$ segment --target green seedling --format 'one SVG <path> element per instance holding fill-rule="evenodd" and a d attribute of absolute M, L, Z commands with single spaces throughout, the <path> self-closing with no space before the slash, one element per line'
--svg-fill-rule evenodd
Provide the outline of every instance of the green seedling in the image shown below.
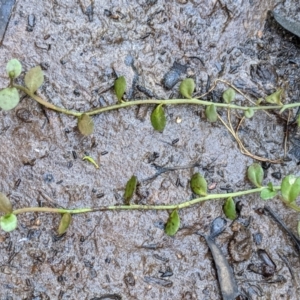
<path fill-rule="evenodd" d="M 0 219 L 0 225 L 2 229 L 7 232 L 14 230 L 17 226 L 17 217 L 19 214 L 31 212 L 42 212 L 63 214 L 62 218 L 59 225 L 58 233 L 62 234 L 66 232 L 71 222 L 71 215 L 76 214 L 107 211 L 113 211 L 126 210 L 128 211 L 139 210 L 143 211 L 148 210 L 165 210 L 172 211 L 166 223 L 165 230 L 166 235 L 174 236 L 180 227 L 180 218 L 178 212 L 179 210 L 196 205 L 203 202 L 220 199 L 226 199 L 223 210 L 227 218 L 232 220 L 236 218 L 236 210 L 233 198 L 235 198 L 256 193 L 260 194 L 265 190 L 277 192 L 280 190 L 283 196 L 282 201 L 297 212 L 300 212 L 300 208 L 295 202 L 295 196 L 300 194 L 298 184 L 299 178 L 295 178 L 290 175 L 283 179 L 281 186 L 274 186 L 270 183 L 266 186 L 262 186 L 252 189 L 221 194 L 204 194 L 202 186 L 200 188 L 202 196 L 180 203 L 165 205 L 153 205 L 131 204 L 104 206 L 89 208 L 68 209 L 47 207 L 26 207 L 13 210 L 10 201 L 7 197 L 0 197 L 0 207 L 5 214 Z M 130 180 L 127 182 L 125 192 L 127 199 L 133 196 L 137 180 L 135 176 L 132 176 Z M 204 178 L 197 173 L 192 177 L 191 181 L 200 176 L 200 181 L 202 185 L 203 183 Z M 254 168 L 257 169 L 255 164 L 248 168 L 248 171 Z M 197 189 L 199 186 L 197 182 Z"/>
<path fill-rule="evenodd" d="M 44 74 L 39 66 L 34 67 L 27 72 L 24 77 L 25 86 L 17 85 L 14 80 L 22 74 L 22 65 L 18 60 L 13 59 L 8 62 L 6 69 L 9 81 L 8 86 L 0 91 L 0 108 L 8 111 L 14 109 L 20 101 L 19 92 L 25 94 L 46 108 L 78 118 L 78 130 L 84 135 L 91 135 L 94 131 L 94 124 L 91 116 L 110 111 L 138 105 L 157 105 L 150 116 L 151 124 L 155 130 L 162 132 L 167 124 L 167 120 L 164 107 L 168 105 L 199 105 L 205 108 L 205 113 L 209 122 L 215 122 L 219 119 L 234 136 L 233 128 L 225 124 L 217 113 L 217 109 L 236 110 L 243 113 L 245 117 L 250 118 L 257 111 L 278 110 L 280 114 L 285 110 L 300 107 L 300 103 L 282 104 L 281 99 L 283 93 L 281 89 L 265 98 L 266 105 L 261 105 L 262 101 L 258 100 L 254 106 L 243 106 L 233 104 L 236 88 L 230 88 L 223 93 L 223 103 L 207 101 L 196 98 L 192 98 L 195 87 L 194 80 L 190 78 L 183 81 L 179 89 L 185 99 L 149 99 L 126 101 L 122 101 L 126 88 L 126 81 L 124 75 L 115 80 L 114 89 L 118 100 L 117 104 L 106 106 L 83 112 L 69 110 L 55 105 L 45 100 L 36 94 L 37 90 L 41 87 L 44 81 Z M 91 212 L 121 210 L 172 210 L 165 228 L 167 235 L 175 235 L 180 225 L 178 210 L 206 201 L 218 199 L 225 199 L 224 212 L 228 218 L 233 219 L 235 214 L 234 198 L 255 193 L 259 193 L 264 200 L 276 197 L 277 193 L 281 192 L 281 201 L 299 213 L 300 209 L 295 200 L 300 195 L 300 179 L 291 174 L 284 178 L 280 186 L 275 186 L 271 183 L 263 187 L 263 171 L 259 164 L 254 164 L 248 168 L 247 174 L 248 178 L 255 187 L 254 189 L 222 194 L 208 194 L 206 179 L 197 172 L 191 179 L 191 186 L 193 193 L 200 197 L 180 203 L 165 205 L 152 205 L 130 204 L 130 200 L 134 194 L 137 181 L 134 175 L 127 184 L 124 196 L 126 203 L 122 205 L 103 206 L 92 208 L 68 209 L 45 207 L 27 207 L 14 210 L 8 198 L 0 193 L 0 210 L 3 214 L 0 220 L 0 225 L 3 230 L 8 232 L 14 230 L 17 226 L 17 218 L 18 214 L 30 212 L 43 212 L 63 214 L 58 231 L 60 235 L 67 230 L 71 222 L 71 215 Z M 98 168 L 100 168 L 91 156 L 85 156 L 82 160 L 87 160 Z M 300 126 L 300 116 L 296 121 Z M 215 82 L 225 82 L 219 79 Z"/>
<path fill-rule="evenodd" d="M 164 112 L 163 105 L 199 105 L 205 107 L 205 111 L 207 118 L 210 122 L 216 122 L 218 118 L 217 108 L 230 109 L 238 110 L 243 112 L 246 118 L 250 118 L 254 115 L 255 111 L 262 110 L 279 110 L 281 114 L 285 110 L 300 106 L 300 103 L 282 104 L 281 99 L 283 90 L 279 90 L 271 95 L 265 97 L 266 102 L 274 105 L 261 106 L 261 100 L 256 102 L 255 106 L 243 106 L 232 104 L 237 89 L 229 88 L 223 94 L 224 103 L 215 103 L 197 98 L 192 98 L 193 92 L 195 88 L 195 83 L 192 78 L 184 79 L 180 85 L 180 93 L 186 98 L 182 99 L 164 99 L 160 100 L 154 99 L 150 99 L 126 101 L 122 101 L 126 88 L 126 80 L 124 76 L 120 76 L 115 82 L 114 86 L 114 90 L 118 100 L 117 104 L 94 109 L 89 111 L 81 112 L 66 109 L 55 105 L 39 97 L 35 92 L 40 88 L 44 81 L 44 76 L 40 66 L 33 67 L 24 75 L 25 86 L 15 84 L 14 79 L 20 75 L 22 71 L 22 65 L 17 59 L 13 59 L 8 62 L 6 69 L 10 81 L 8 87 L 0 90 L 0 107 L 4 110 L 10 110 L 16 107 L 20 100 L 18 90 L 24 93 L 45 107 L 58 112 L 74 116 L 78 118 L 78 125 L 80 132 L 84 135 L 89 135 L 93 133 L 94 129 L 94 125 L 92 119 L 87 117 L 113 110 L 117 110 L 125 107 L 154 104 L 158 105 L 151 115 L 151 122 L 154 129 L 161 132 L 163 131 L 166 125 L 166 117 Z M 216 81 L 223 82 L 221 79 Z"/>

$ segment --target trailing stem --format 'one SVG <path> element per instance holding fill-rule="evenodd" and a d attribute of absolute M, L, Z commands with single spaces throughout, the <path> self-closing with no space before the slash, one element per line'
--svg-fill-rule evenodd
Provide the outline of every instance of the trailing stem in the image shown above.
<path fill-rule="evenodd" d="M 152 104 L 161 105 L 159 104 L 168 105 L 194 105 L 211 106 L 212 102 L 195 98 L 189 99 L 172 99 L 168 100 L 164 99 L 160 100 L 154 99 L 136 100 L 128 101 L 124 101 L 117 104 L 99 108 L 84 112 L 80 112 L 66 109 L 62 108 L 50 103 L 33 93 L 25 87 L 19 85 L 13 84 L 13 88 L 14 87 L 22 91 L 34 100 L 45 107 L 52 110 L 77 117 L 81 116 L 82 114 L 86 114 L 91 116 L 102 113 L 107 111 L 116 110 L 127 107 L 141 105 L 147 105 Z M 244 111 L 246 111 L 250 108 L 256 111 L 263 110 L 279 110 L 284 111 L 284 110 L 300 106 L 300 103 L 293 103 L 282 105 L 256 106 L 242 106 L 233 104 L 221 103 L 212 103 L 217 107 L 228 109 L 234 109 Z"/>
<path fill-rule="evenodd" d="M 243 191 L 221 194 L 212 194 L 187 201 L 183 202 L 179 204 L 163 205 L 132 205 L 134 204 L 127 205 L 123 205 L 103 206 L 92 208 L 68 209 L 57 208 L 43 207 L 33 207 L 21 208 L 13 211 L 12 213 L 16 215 L 29 212 L 35 212 L 58 213 L 62 213 L 78 214 L 90 212 L 104 211 L 129 210 L 170 210 L 186 208 L 208 200 L 226 199 L 230 197 L 236 197 L 260 192 L 264 189 L 269 188 L 266 186 L 257 188 Z M 281 186 L 273 186 L 274 190 L 280 190 Z"/>
<path fill-rule="evenodd" d="M 163 133 L 167 120 L 163 105 L 200 105 L 205 107 L 205 114 L 208 122 L 215 122 L 219 119 L 236 140 L 242 153 L 260 161 L 267 161 L 273 163 L 280 163 L 281 159 L 275 160 L 259 157 L 250 153 L 243 144 L 238 135 L 238 130 L 244 118 L 251 118 L 256 111 L 279 110 L 279 115 L 287 109 L 300 107 L 300 103 L 282 104 L 281 100 L 282 90 L 278 90 L 272 94 L 254 102 L 238 89 L 226 81 L 218 79 L 208 93 L 215 89 L 217 82 L 222 82 L 231 87 L 222 93 L 223 104 L 200 99 L 204 97 L 207 93 L 198 97 L 194 96 L 195 84 L 193 78 L 187 78 L 182 81 L 179 87 L 180 94 L 185 98 L 179 99 L 164 99 L 160 100 L 154 99 L 123 101 L 123 97 L 126 91 L 126 80 L 124 76 L 119 77 L 114 84 L 114 90 L 118 100 L 116 104 L 98 108 L 84 112 L 74 111 L 59 107 L 45 100 L 36 94 L 37 90 L 41 87 L 44 81 L 44 75 L 40 65 L 28 70 L 24 77 L 25 86 L 16 85 L 14 81 L 22 72 L 22 65 L 17 59 L 11 59 L 5 68 L 10 81 L 7 88 L 0 90 L 0 108 L 7 111 L 13 109 L 18 105 L 20 98 L 18 90 L 23 92 L 43 106 L 54 111 L 76 117 L 80 133 L 87 136 L 94 132 L 94 122 L 91 116 L 105 112 L 133 106 L 154 104 L 155 107 L 151 114 L 150 119 L 153 129 Z M 260 197 L 265 200 L 275 198 L 280 190 L 282 202 L 294 210 L 300 213 L 300 208 L 295 201 L 300 194 L 300 178 L 290 174 L 283 178 L 281 186 L 274 186 L 270 181 L 267 186 L 262 186 L 264 172 L 260 164 L 254 163 L 247 169 L 247 177 L 256 188 L 248 190 L 222 194 L 207 194 L 207 180 L 199 173 L 195 173 L 190 180 L 190 185 L 193 192 L 198 198 L 177 204 L 163 205 L 138 205 L 129 203 L 136 190 L 137 178 L 133 175 L 127 183 L 124 196 L 124 201 L 122 205 L 103 206 L 91 208 L 81 208 L 71 209 L 44 207 L 26 207 L 14 210 L 11 201 L 0 191 L 0 212 L 5 214 L 0 217 L 0 226 L 4 231 L 9 232 L 17 228 L 17 215 L 29 212 L 35 212 L 58 213 L 62 215 L 57 234 L 62 234 L 66 232 L 72 220 L 71 215 L 76 214 L 102 211 L 131 210 L 166 210 L 171 211 L 165 227 L 165 233 L 170 236 L 175 234 L 180 226 L 180 217 L 177 210 L 189 207 L 205 201 L 220 199 L 224 199 L 223 212 L 227 218 L 234 220 L 237 216 L 235 202 L 232 198 L 255 193 L 260 193 Z M 231 110 L 238 110 L 244 113 L 235 130 L 231 122 Z M 243 96 L 252 106 L 242 106 L 234 104 L 236 92 Z M 227 110 L 227 123 L 223 120 L 217 112 L 217 108 Z M 82 158 L 92 163 L 98 168 L 97 164 L 90 155 Z M 300 126 L 300 116 L 296 120 Z M 262 101 L 268 105 L 260 105 Z"/>

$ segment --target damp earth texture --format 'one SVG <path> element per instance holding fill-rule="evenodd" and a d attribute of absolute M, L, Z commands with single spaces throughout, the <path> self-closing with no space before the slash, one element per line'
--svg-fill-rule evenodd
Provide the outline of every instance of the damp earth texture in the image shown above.
<path fill-rule="evenodd" d="M 36 65 L 41 66 L 46 80 L 37 93 L 52 104 L 72 110 L 87 111 L 97 107 L 115 104 L 117 100 L 113 90 L 115 79 L 123 75 L 127 81 L 126 99 L 160 99 L 179 98 L 179 82 L 187 77 L 194 78 L 197 96 L 206 93 L 218 78 L 230 82 L 254 101 L 282 88 L 284 92 L 283 102 L 299 102 L 300 80 L 300 38 L 285 29 L 277 23 L 271 11 L 300 23 L 300 6 L 297 0 L 190 1 L 186 0 L 90 1 L 86 0 L 48 1 L 16 0 L 10 14 L 10 1 L 2 1 L 0 56 L 0 88 L 6 88 L 5 65 L 13 57 L 22 62 L 23 72 L 16 82 L 22 84 L 23 74 Z M 125 108 L 94 115 L 94 134 L 87 136 L 80 135 L 75 118 L 46 109 L 22 93 L 21 101 L 14 110 L 0 112 L 0 191 L 9 196 L 15 209 L 30 206 L 75 208 L 122 204 L 125 184 L 134 174 L 139 181 L 132 203 L 153 205 L 179 203 L 193 198 L 189 178 L 198 171 L 206 178 L 211 194 L 250 189 L 252 184 L 245 177 L 247 167 L 255 161 L 241 153 L 236 142 L 221 122 L 210 123 L 206 120 L 203 108 L 191 105 L 165 106 L 167 123 L 163 132 L 154 131 L 150 123 L 151 105 Z M 0 299 L 88 299 L 145 299 L 222 299 L 213 259 L 205 238 L 193 233 L 208 235 L 213 220 L 223 215 L 222 201 L 209 201 L 180 211 L 181 226 L 173 238 L 164 234 L 164 225 L 169 215 L 167 211 L 112 211 L 75 215 L 66 234 L 58 237 L 57 228 L 61 215 L 29 213 L 18 216 L 18 229 L 9 233 L 0 232 Z M 249 299 L 299 299 L 300 268 L 299 253 L 290 238 L 264 210 L 265 203 L 255 194 L 238 198 L 240 211 L 236 221 L 227 220 L 226 229 L 214 239 L 232 267 L 240 293 Z M 287 119 L 277 113 L 260 111 L 241 125 L 239 136 L 251 154 L 270 159 L 285 158 L 280 164 L 263 163 L 265 182 L 277 183 L 288 174 L 299 176 L 300 146 L 299 130 L 292 128 L 286 140 Z M 274 198 L 267 204 L 295 234 L 299 215 Z M 227 86 L 221 83 L 203 99 L 219 102 Z M 86 156 L 91 156 L 100 168 L 81 158 Z M 171 169 L 156 176 L 161 168 Z"/>

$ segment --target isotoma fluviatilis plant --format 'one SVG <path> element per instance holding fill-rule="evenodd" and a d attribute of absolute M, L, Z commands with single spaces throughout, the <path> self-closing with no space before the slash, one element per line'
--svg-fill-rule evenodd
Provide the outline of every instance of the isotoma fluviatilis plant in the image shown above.
<path fill-rule="evenodd" d="M 262 99 L 258 99 L 255 106 L 241 106 L 233 104 L 237 92 L 232 88 L 227 89 L 222 95 L 223 103 L 214 103 L 193 97 L 195 86 L 193 78 L 187 78 L 181 82 L 179 90 L 184 99 L 175 99 L 159 100 L 155 99 L 124 101 L 124 95 L 126 91 L 126 81 L 124 75 L 115 80 L 114 88 L 117 98 L 116 104 L 83 112 L 68 110 L 49 103 L 36 94 L 44 81 L 44 75 L 40 66 L 33 67 L 24 75 L 24 82 L 25 86 L 17 85 L 14 80 L 22 74 L 22 65 L 18 60 L 13 59 L 8 62 L 6 69 L 9 80 L 8 87 L 0 90 L 0 108 L 7 111 L 15 108 L 20 100 L 19 92 L 21 91 L 48 109 L 74 116 L 78 119 L 78 129 L 84 135 L 90 135 L 95 131 L 92 116 L 106 111 L 118 109 L 135 105 L 142 105 L 157 104 L 151 114 L 150 119 L 153 129 L 162 132 L 167 124 L 164 105 L 177 105 L 181 104 L 200 105 L 205 107 L 205 114 L 209 122 L 216 122 L 219 117 L 217 109 L 234 109 L 242 111 L 246 118 L 251 118 L 257 110 L 279 109 L 281 114 L 284 110 L 300 106 L 300 103 L 285 104 L 281 103 L 282 89 Z M 127 182 L 124 195 L 124 204 L 91 208 L 71 209 L 65 209 L 45 207 L 30 207 L 14 209 L 7 196 L 0 192 L 0 210 L 3 214 L 0 220 L 0 226 L 4 231 L 9 232 L 17 228 L 17 214 L 29 212 L 39 212 L 58 213 L 62 215 L 58 230 L 60 235 L 66 232 L 71 222 L 73 214 L 112 210 L 166 210 L 170 211 L 169 217 L 166 223 L 165 229 L 166 235 L 174 236 L 180 227 L 180 210 L 204 201 L 216 199 L 225 199 L 223 210 L 226 217 L 232 220 L 237 217 L 234 198 L 253 193 L 259 193 L 262 199 L 267 200 L 278 197 L 288 206 L 298 212 L 300 208 L 295 201 L 300 193 L 300 178 L 290 174 L 283 179 L 280 186 L 275 186 L 271 182 L 263 187 L 263 171 L 259 163 L 255 163 L 247 169 L 247 177 L 256 188 L 252 189 L 223 194 L 208 194 L 206 179 L 200 174 L 195 172 L 190 181 L 191 191 L 198 197 L 178 204 L 164 205 L 137 205 L 130 202 L 135 193 L 138 182 L 137 176 L 132 176 Z M 89 161 L 99 168 L 95 161 L 87 155 L 84 159 Z M 300 126 L 300 116 L 296 121 Z M 268 105 L 262 106 L 263 101 Z"/>

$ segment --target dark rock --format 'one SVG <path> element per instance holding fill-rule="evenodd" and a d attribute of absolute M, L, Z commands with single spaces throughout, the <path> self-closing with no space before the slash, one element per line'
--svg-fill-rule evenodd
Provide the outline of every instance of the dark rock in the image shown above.
<path fill-rule="evenodd" d="M 280 180 L 281 178 L 281 172 L 279 171 L 277 172 L 270 173 L 272 174 L 270 175 L 276 179 Z"/>
<path fill-rule="evenodd" d="M 15 0 L 2 0 L 0 3 L 0 44 L 2 43 L 6 30 L 10 17 L 12 9 L 15 3 Z"/>
<path fill-rule="evenodd" d="M 276 21 L 284 28 L 295 35 L 299 37 L 300 37 L 300 22 L 295 22 L 286 18 L 287 17 L 282 16 L 275 12 L 273 12 L 273 15 Z"/>
<path fill-rule="evenodd" d="M 225 230 L 227 222 L 224 218 L 218 217 L 212 222 L 210 230 L 210 237 L 213 238 L 214 238 Z"/>
<path fill-rule="evenodd" d="M 170 89 L 174 87 L 175 85 L 180 79 L 181 74 L 185 73 L 187 70 L 187 66 L 185 65 L 181 65 L 180 63 L 174 62 L 172 67 L 171 68 L 165 75 L 163 79 L 163 85 L 168 89 Z"/>
<path fill-rule="evenodd" d="M 80 91 L 77 89 L 76 88 L 73 92 L 75 96 L 78 96 L 76 97 L 80 96 Z"/>

